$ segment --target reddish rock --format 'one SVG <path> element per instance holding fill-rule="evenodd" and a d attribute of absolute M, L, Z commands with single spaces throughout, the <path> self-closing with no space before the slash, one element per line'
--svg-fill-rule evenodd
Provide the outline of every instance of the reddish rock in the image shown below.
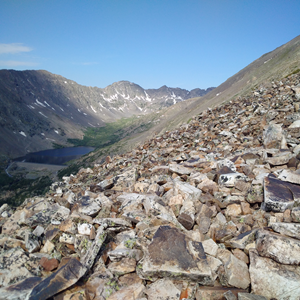
<path fill-rule="evenodd" d="M 54 258 L 50 259 L 45 258 L 47 257 L 42 257 L 40 261 L 40 265 L 44 268 L 45 271 L 52 271 L 57 268 L 59 264 L 58 260 Z"/>

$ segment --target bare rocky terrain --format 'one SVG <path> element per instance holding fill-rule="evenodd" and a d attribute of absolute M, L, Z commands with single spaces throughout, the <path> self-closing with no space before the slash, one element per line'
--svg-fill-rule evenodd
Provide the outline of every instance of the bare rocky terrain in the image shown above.
<path fill-rule="evenodd" d="M 300 75 L 298 73 L 259 86 L 246 96 L 239 97 L 212 108 L 208 108 L 191 119 L 189 123 L 150 138 L 131 151 L 121 155 L 107 156 L 105 162 L 80 171 L 52 184 L 50 191 L 44 196 L 29 198 L 15 210 L 5 203 L 0 209 L 1 234 L 0 239 L 0 299 L 66 299 L 96 300 L 133 299 L 137 300 L 172 299 L 224 299 L 228 300 L 299 299 L 300 291 L 300 186 L 300 109 Z"/>

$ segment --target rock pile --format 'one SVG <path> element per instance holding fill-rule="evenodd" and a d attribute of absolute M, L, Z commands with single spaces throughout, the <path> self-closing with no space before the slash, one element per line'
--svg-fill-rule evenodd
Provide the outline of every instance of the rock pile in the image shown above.
<path fill-rule="evenodd" d="M 85 169 L 52 185 L 51 190 L 46 196 L 27 199 L 15 212 L 5 204 L 0 209 L 1 220 L 0 251 L 0 299 L 110 300 L 125 299 L 231 299 L 300 299 L 300 173 L 299 169 L 300 153 L 300 75 L 293 75 L 280 81 L 258 88 L 252 95 L 209 109 L 176 130 L 151 139 L 133 151 L 113 158 L 107 157 L 104 163 Z"/>

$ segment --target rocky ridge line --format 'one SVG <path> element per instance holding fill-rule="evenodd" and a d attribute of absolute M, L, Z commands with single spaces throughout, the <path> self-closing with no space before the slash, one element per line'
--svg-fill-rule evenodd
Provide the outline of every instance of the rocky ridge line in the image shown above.
<path fill-rule="evenodd" d="M 300 156 L 300 75 L 294 75 L 266 86 L 262 86 L 247 97 L 237 99 L 201 113 L 188 124 L 148 141 L 131 152 L 112 158 L 108 157 L 104 164 L 85 169 L 52 185 L 51 190 L 46 196 L 27 199 L 15 212 L 5 204 L 0 208 L 1 219 L 0 252 L 0 299 L 85 299 L 89 300 L 138 299 L 231 299 L 298 299 L 300 294 L 300 186 L 299 160 Z"/>

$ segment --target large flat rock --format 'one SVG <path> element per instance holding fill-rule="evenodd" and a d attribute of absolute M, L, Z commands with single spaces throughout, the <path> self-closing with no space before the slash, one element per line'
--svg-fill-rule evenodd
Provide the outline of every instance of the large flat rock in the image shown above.
<path fill-rule="evenodd" d="M 66 289 L 78 281 L 85 273 L 87 269 L 76 259 L 70 259 L 67 264 L 62 267 L 54 273 L 51 274 L 51 275 L 34 287 L 27 300 L 36 300 L 47 299 L 61 291 Z"/>
<path fill-rule="evenodd" d="M 212 285 L 213 283 L 212 273 L 210 268 L 203 248 L 202 243 L 193 241 L 177 229 L 169 226 L 160 226 L 154 235 L 151 244 L 145 250 L 145 255 L 142 264 L 142 268 L 141 272 L 142 276 L 151 280 L 152 277 L 166 277 L 191 280 L 196 281 L 200 284 L 205 285 Z"/>
<path fill-rule="evenodd" d="M 276 223 L 272 223 L 270 226 L 273 230 L 281 234 L 299 239 L 300 239 L 300 224 L 293 223 L 289 223 L 277 222 Z"/>
<path fill-rule="evenodd" d="M 276 262 L 272 259 L 259 256 L 258 252 L 252 248 L 249 252 L 250 256 L 250 267 L 249 269 L 251 281 L 251 288 L 253 293 L 258 295 L 262 295 L 269 299 L 273 298 L 278 299 L 295 300 L 299 300 L 300 290 L 300 267 L 298 266 L 287 265 L 281 264 Z"/>
<path fill-rule="evenodd" d="M 270 232 L 265 230 L 257 230 L 256 244 L 256 248 L 260 256 L 268 257 L 273 259 L 278 262 L 284 264 L 291 264 L 300 265 L 300 241 L 296 239 L 289 237 L 283 236 L 279 234 Z"/>
<path fill-rule="evenodd" d="M 264 200 L 266 211 L 283 212 L 287 209 L 291 209 L 293 207 L 294 203 L 294 199 L 293 194 L 290 189 L 288 183 L 272 177 L 265 177 L 264 180 Z"/>

